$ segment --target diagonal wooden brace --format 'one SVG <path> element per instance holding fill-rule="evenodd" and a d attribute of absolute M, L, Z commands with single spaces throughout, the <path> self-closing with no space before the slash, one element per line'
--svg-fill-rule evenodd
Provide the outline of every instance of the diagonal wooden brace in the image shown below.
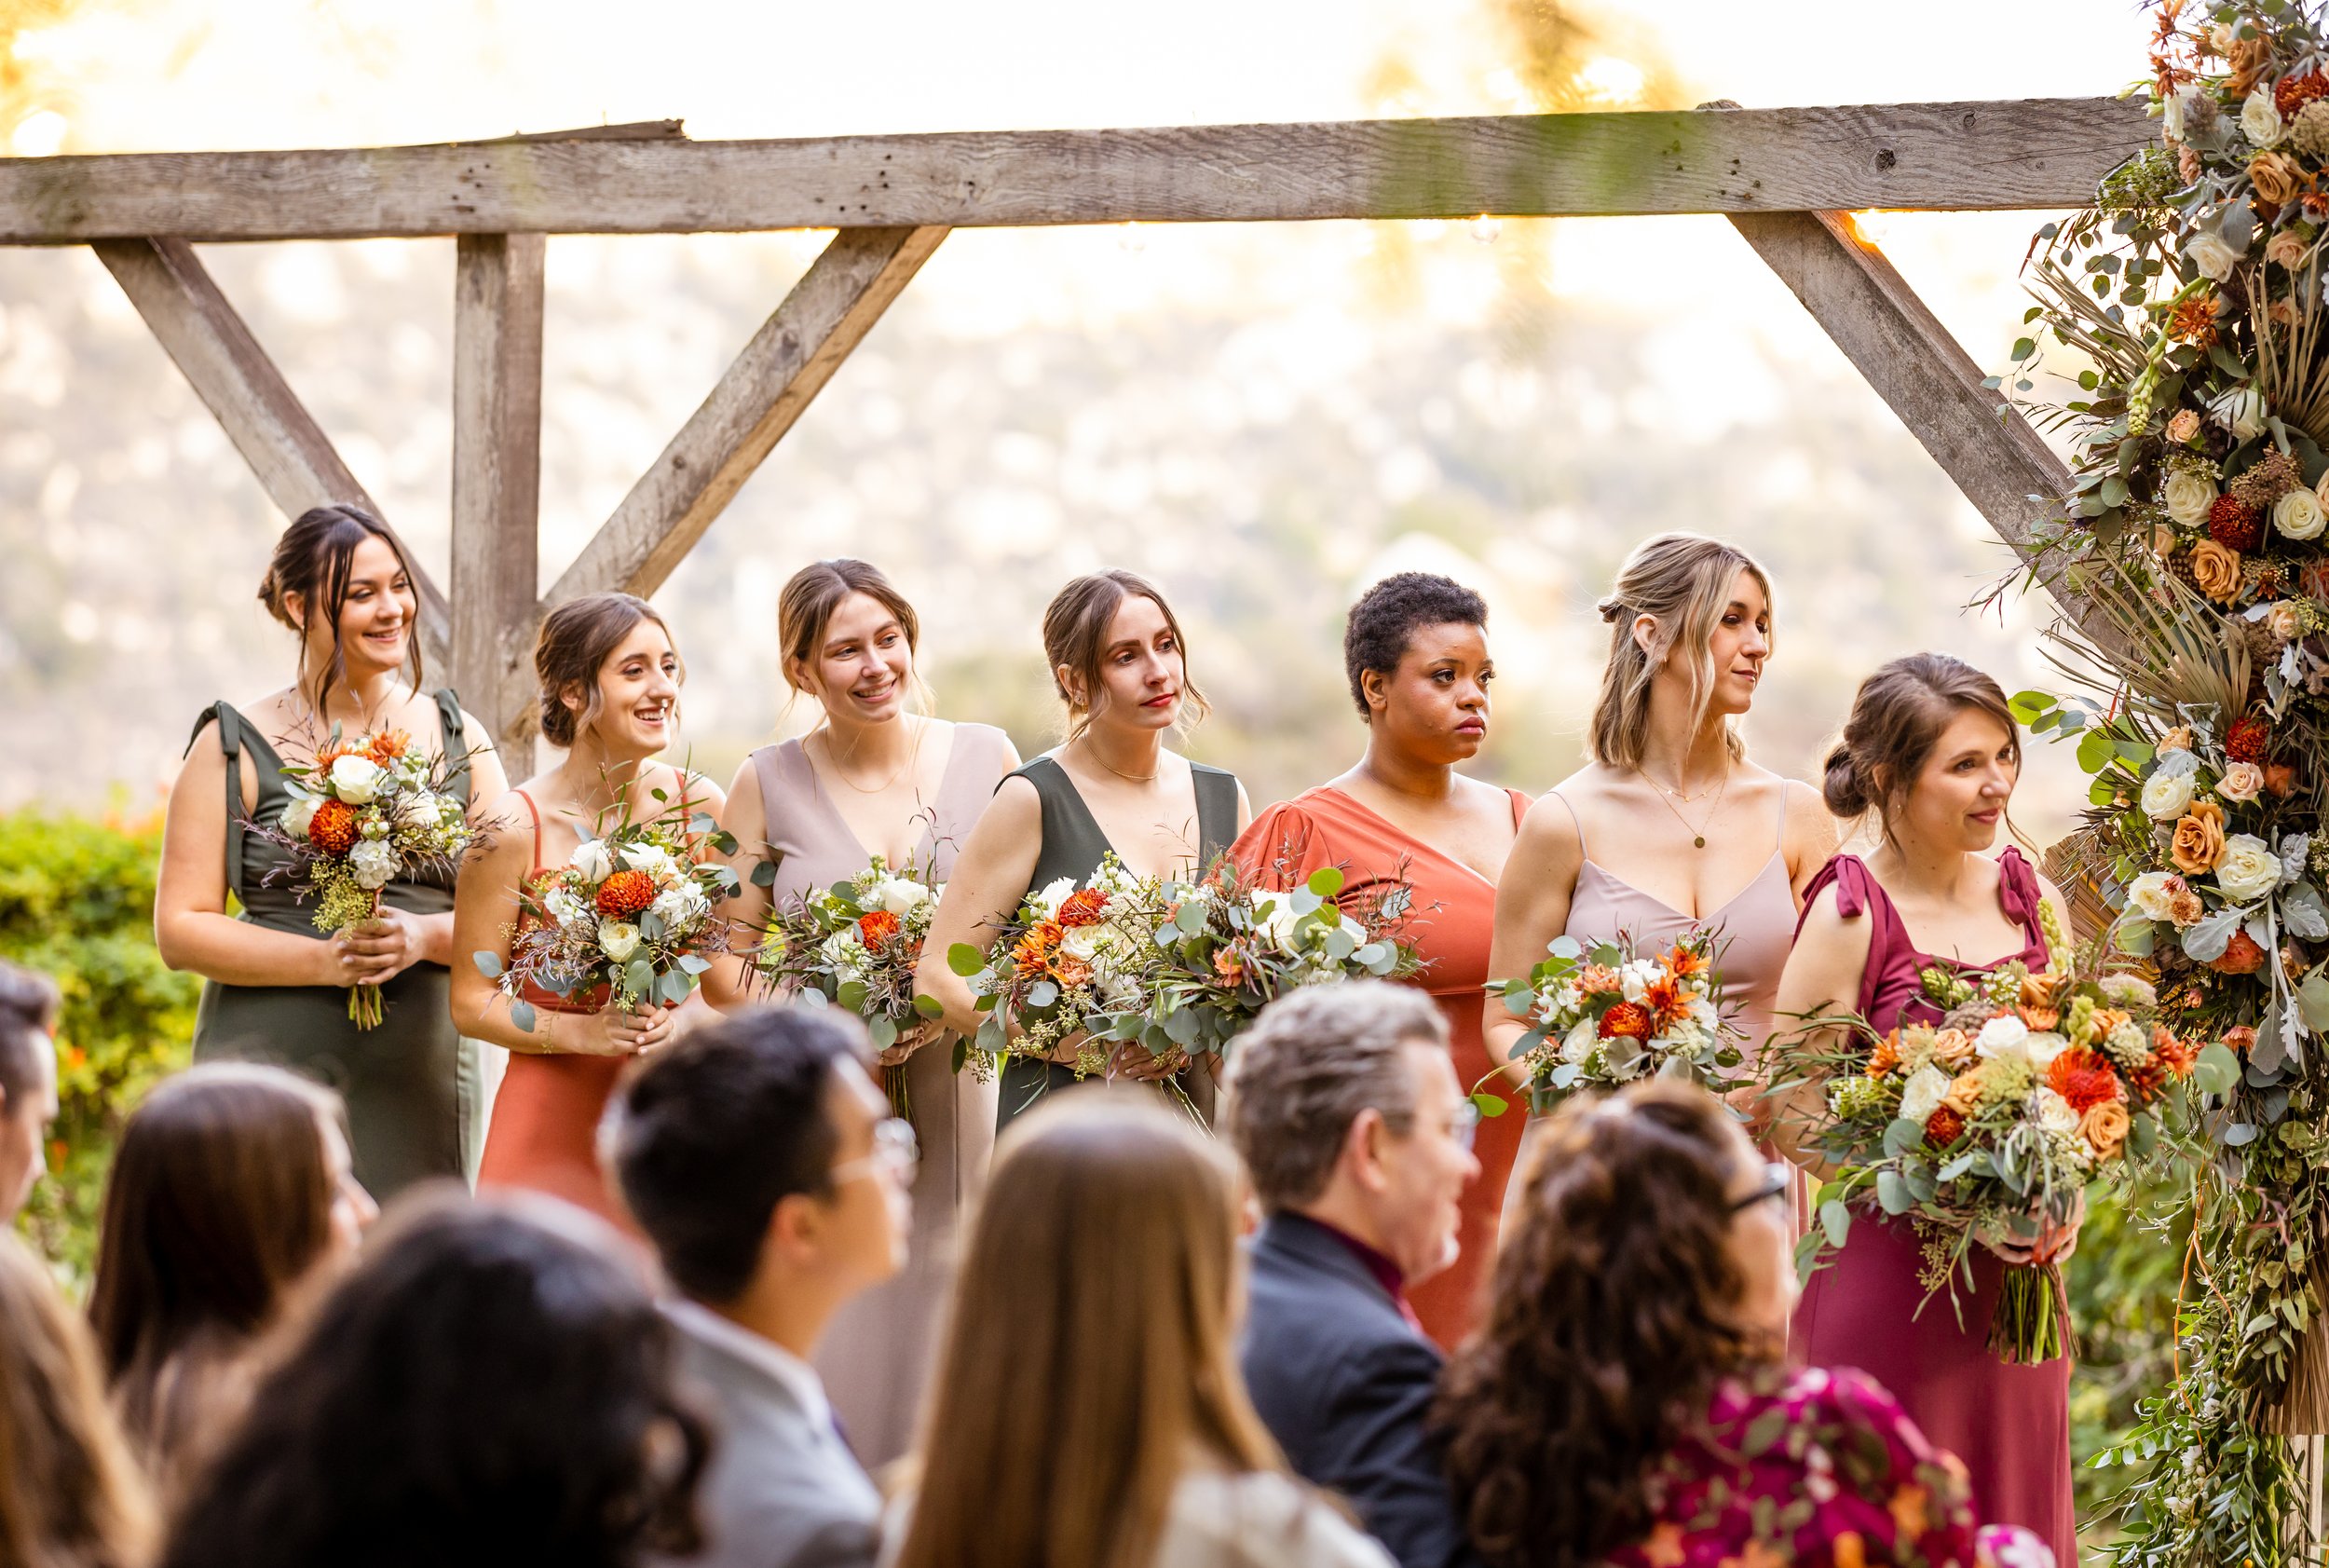
<path fill-rule="evenodd" d="M 322 504 L 352 504 L 387 522 L 188 245 L 173 238 L 102 240 L 91 246 L 245 459 L 272 501 L 290 518 Z M 440 671 L 448 667 L 451 619 L 445 596 L 400 539 L 415 587 L 424 657 Z"/>

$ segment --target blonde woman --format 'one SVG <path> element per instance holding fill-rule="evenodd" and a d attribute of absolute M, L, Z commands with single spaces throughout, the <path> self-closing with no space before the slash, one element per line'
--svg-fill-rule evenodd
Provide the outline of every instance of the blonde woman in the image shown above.
<path fill-rule="evenodd" d="M 875 565 L 845 558 L 815 562 L 794 575 L 779 596 L 777 631 L 786 685 L 820 704 L 824 720 L 805 737 L 755 750 L 735 774 L 723 824 L 737 839 L 740 890 L 723 911 L 747 929 L 761 926 L 770 909 L 859 874 L 878 853 L 893 868 L 915 864 L 941 883 L 952 876 L 957 853 L 1019 756 L 1003 730 L 907 712 L 907 699 L 921 688 L 915 667 L 919 631 L 916 609 Z M 953 1257 L 957 1219 L 982 1183 L 992 1147 L 997 1098 L 992 1084 L 953 1070 L 952 1038 L 939 1029 L 913 1029 L 883 1054 L 884 1064 L 902 1063 L 920 1156 L 912 1179 L 912 1233 L 905 1270 L 856 1301 L 818 1344 L 817 1365 L 862 1463 L 877 1469 L 905 1452 Z M 707 995 L 726 1010 L 757 999 L 739 960 L 727 959 L 707 978 Z M 753 874 L 765 858 L 774 873 L 765 889 Z"/>
<path fill-rule="evenodd" d="M 1774 646 L 1769 575 L 1746 552 L 1717 539 L 1671 533 L 1647 539 L 1629 555 L 1599 609 L 1611 629 L 1610 649 L 1588 732 L 1589 763 L 1537 801 L 1524 821 L 1499 887 L 1489 975 L 1496 980 L 1523 976 L 1561 934 L 1588 944 L 1628 934 L 1643 946 L 1669 941 L 1696 927 L 1718 927 L 1727 943 L 1720 963 L 1734 1022 L 1747 1033 L 1750 1052 L 1767 1037 L 1775 996 L 1805 890 L 1836 848 L 1835 825 L 1816 791 L 1750 761 L 1737 722 L 1750 711 Z M 1505 1061 L 1527 1027 L 1491 995 L 1483 1024 L 1491 1060 Z M 1522 1190 L 1539 1126 L 1531 1125 L 1507 1198 Z"/>
<path fill-rule="evenodd" d="M 1099 1089 L 1048 1103 L 1007 1135 L 972 1234 L 948 1335 L 923 1424 L 918 1493 L 902 1498 L 886 1542 L 884 1568 L 1024 1568 L 1042 1563 L 1139 1568 L 1391 1568 L 1384 1551 L 1292 1477 L 1247 1398 L 1233 1350 L 1239 1309 L 1240 1178 L 1229 1153 L 1151 1096 Z"/>

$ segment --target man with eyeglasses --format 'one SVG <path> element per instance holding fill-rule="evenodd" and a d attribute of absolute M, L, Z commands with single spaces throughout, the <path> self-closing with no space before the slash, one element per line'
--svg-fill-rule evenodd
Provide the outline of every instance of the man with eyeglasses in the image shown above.
<path fill-rule="evenodd" d="M 1425 1425 L 1442 1360 L 1407 1304 L 1406 1288 L 1452 1264 L 1458 1254 L 1459 1197 L 1480 1170 L 1469 1149 L 1477 1118 L 1451 1065 L 1443 1015 L 1422 990 L 1363 980 L 1299 990 L 1269 1005 L 1235 1044 L 1229 1065 L 1226 1124 L 1266 1218 L 1249 1248 L 1250 1302 L 1240 1357 L 1254 1405 L 1300 1475 L 1347 1498 L 1403 1568 L 1473 1568 L 1478 1563 Z"/>
<path fill-rule="evenodd" d="M 741 1013 L 690 1034 L 649 1059 L 616 1098 L 602 1135 L 621 1194 L 681 1296 L 668 1305 L 689 1367 L 718 1405 L 720 1436 L 699 1495 L 706 1545 L 689 1562 L 715 1568 L 862 1568 L 876 1561 L 882 1499 L 846 1443 L 810 1357 L 824 1328 L 849 1301 L 901 1268 L 908 1228 L 907 1180 L 916 1154 L 911 1126 L 890 1117 L 888 1102 L 867 1074 L 868 1043 L 857 1022 L 834 1010 L 768 1006 Z"/>

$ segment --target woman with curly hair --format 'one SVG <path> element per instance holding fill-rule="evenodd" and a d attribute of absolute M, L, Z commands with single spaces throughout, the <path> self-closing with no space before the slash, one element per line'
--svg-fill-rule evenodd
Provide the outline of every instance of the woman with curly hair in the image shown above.
<path fill-rule="evenodd" d="M 1488 734 L 1494 668 L 1486 639 L 1487 605 L 1478 593 L 1443 576 L 1406 571 L 1374 583 L 1349 610 L 1343 647 L 1351 695 L 1366 727 L 1366 752 L 1346 772 L 1260 814 L 1232 852 L 1247 874 L 1271 886 L 1296 886 L 1321 866 L 1344 872 L 1344 900 L 1364 900 L 1393 880 L 1410 886 L 1414 914 L 1405 934 L 1426 962 L 1416 979 L 1443 1009 L 1456 1076 L 1467 1089 L 1495 1069 L 1482 1039 L 1480 998 L 1486 981 L 1497 883 L 1529 804 L 1527 796 L 1464 776 L 1456 770 L 1478 755 Z M 1443 1347 L 1452 1347 L 1477 1322 L 1488 1268 L 1495 1251 L 1498 1213 L 1519 1139 L 1519 1117 L 1483 1124 L 1473 1149 L 1482 1171 L 1463 1195 L 1457 1258 L 1443 1273 L 1402 1283 L 1425 1331 Z"/>
<path fill-rule="evenodd" d="M 1550 1116 L 1498 1264 L 1487 1326 L 1451 1362 L 1435 1416 L 1448 1442 L 1447 1466 L 1476 1546 L 1493 1568 L 1672 1568 L 1718 1563 L 2038 1567 L 2051 1555 L 2018 1528 L 1977 1529 L 1964 1466 L 1929 1443 L 1885 1390 L 1858 1372 L 1789 1368 L 1785 1345 L 1793 1285 L 1785 1203 L 1791 1173 L 1767 1166 L 1721 1103 L 1691 1086 L 1653 1081 L 1609 1098 L 1578 1098 Z"/>

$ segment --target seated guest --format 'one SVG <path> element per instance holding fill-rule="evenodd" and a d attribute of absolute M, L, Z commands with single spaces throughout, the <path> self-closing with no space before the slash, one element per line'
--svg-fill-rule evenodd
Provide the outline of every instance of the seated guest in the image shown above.
<path fill-rule="evenodd" d="M 607 1127 L 608 1166 L 629 1208 L 684 1299 L 667 1305 L 687 1364 L 719 1405 L 718 1439 L 702 1494 L 703 1547 L 693 1561 L 716 1568 L 841 1568 L 875 1561 L 881 1500 L 840 1434 L 810 1358 L 820 1334 L 852 1297 L 896 1274 L 903 1261 L 914 1143 L 863 1066 L 871 1052 L 860 1027 L 836 1011 L 761 1006 L 700 1029 L 652 1057 L 619 1095 Z"/>
<path fill-rule="evenodd" d="M 0 1234 L 0 1562 L 15 1568 L 141 1568 L 149 1559 L 154 1529 L 146 1489 L 105 1401 L 102 1379 L 86 1327 L 61 1298 L 47 1270 L 13 1235 Z"/>
<path fill-rule="evenodd" d="M 1497 1568 L 1665 1568 L 1709 1563 L 1899 1565 L 2053 1563 L 2048 1548 L 2017 1527 L 1978 1530 L 1963 1465 L 1930 1443 L 1880 1386 L 1853 1370 L 1789 1369 L 1784 1357 L 1794 1281 L 1790 1262 L 1789 1166 L 1764 1165 L 1731 1112 L 1690 1085 L 1652 1082 L 1606 1099 L 1575 1098 L 1554 1113 L 1498 1261 L 1488 1323 L 1451 1361 L 1437 1414 L 1448 1432 L 1448 1468 L 1480 1554 Z"/>
<path fill-rule="evenodd" d="M 116 1409 L 154 1482 L 171 1498 L 190 1462 L 190 1445 L 221 1430 L 247 1394 L 248 1351 L 311 1273 L 347 1260 L 376 1211 L 353 1177 L 338 1098 L 279 1068 L 224 1061 L 197 1067 L 159 1084 L 129 1117 L 117 1147 L 103 1199 L 89 1309 Z"/>
<path fill-rule="evenodd" d="M 11 1220 L 22 1207 L 44 1168 L 48 1128 L 58 1111 L 54 1036 L 60 1003 L 58 989 L 45 975 L 0 961 L 0 1224 Z"/>
<path fill-rule="evenodd" d="M 656 1310 L 625 1242 L 604 1222 L 556 1201 L 528 1194 L 472 1202 L 452 1193 L 406 1199 L 287 1343 L 255 1387 L 246 1414 L 193 1482 L 174 1520 L 162 1568 L 636 1568 L 651 1550 L 693 1548 L 694 1495 L 710 1444 L 706 1428 L 680 1389 L 674 1334 Z"/>
<path fill-rule="evenodd" d="M 1290 1475 L 1247 1398 L 1230 1343 L 1237 1302 L 1238 1179 L 1233 1161 L 1187 1116 L 1140 1090 L 1096 1087 L 1046 1100 L 1007 1128 L 973 1229 L 921 1435 L 918 1495 L 901 1498 L 883 1561 L 908 1568 L 1391 1568 L 1382 1549 Z"/>
<path fill-rule="evenodd" d="M 1406 1304 L 1405 1288 L 1449 1267 L 1457 1253 L 1461 1194 L 1480 1171 L 1468 1148 L 1475 1113 L 1451 1068 L 1444 1014 L 1426 994 L 1410 987 L 1365 980 L 1297 991 L 1269 1005 L 1239 1041 L 1230 1068 L 1228 1132 L 1267 1217 L 1248 1250 L 1251 1298 L 1240 1356 L 1255 1407 L 1299 1474 L 1346 1497 L 1404 1568 L 1442 1568 L 1476 1561 L 1425 1425 L 1442 1358 Z"/>

